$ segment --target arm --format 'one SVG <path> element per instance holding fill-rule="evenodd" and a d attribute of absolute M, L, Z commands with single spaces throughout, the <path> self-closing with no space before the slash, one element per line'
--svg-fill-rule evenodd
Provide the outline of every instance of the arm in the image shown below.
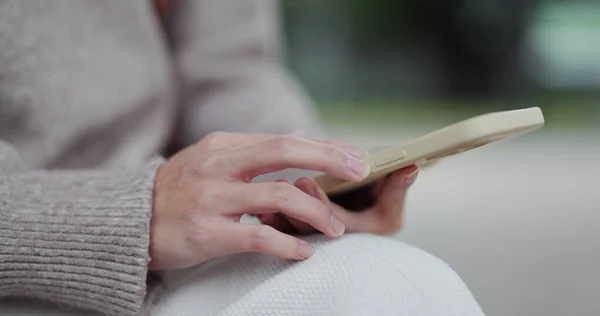
<path fill-rule="evenodd" d="M 159 160 L 137 170 L 101 171 L 46 171 L 28 170 L 18 163 L 19 159 L 14 148 L 0 141 L 0 299 L 15 296 L 41 299 L 70 306 L 116 315 L 137 315 L 141 313 L 146 290 L 146 282 L 153 181 Z"/>
<path fill-rule="evenodd" d="M 308 137 L 322 137 L 327 133 L 320 123 L 310 101 L 299 86 L 285 71 L 280 60 L 280 38 L 276 0 L 175 0 L 172 4 L 169 20 L 170 39 L 182 90 L 182 108 L 176 148 L 195 142 L 209 132 L 218 131 L 283 134 L 298 129 L 305 130 Z M 417 174 L 408 175 L 415 170 L 407 168 L 388 181 L 377 198 L 377 202 L 368 197 L 360 206 L 370 205 L 370 212 L 352 213 L 336 205 L 339 215 L 344 217 L 350 231 L 382 233 L 400 228 L 406 190 Z M 271 181 L 282 178 L 293 180 L 314 173 L 301 170 L 289 169 L 257 177 L 256 181 Z M 318 190 L 316 183 L 312 183 L 313 190 Z M 299 186 L 306 188 L 300 180 Z M 322 200 L 329 204 L 325 196 Z"/>
<path fill-rule="evenodd" d="M 218 1 L 202 0 L 179 0 L 172 3 L 169 28 L 173 51 L 183 91 L 180 139 L 185 145 L 196 141 L 209 132 L 218 131 L 283 134 L 301 128 L 311 136 L 321 136 L 324 132 L 310 101 L 302 89 L 287 73 L 280 60 L 280 35 L 278 31 L 278 8 L 276 0 L 222 0 Z"/>

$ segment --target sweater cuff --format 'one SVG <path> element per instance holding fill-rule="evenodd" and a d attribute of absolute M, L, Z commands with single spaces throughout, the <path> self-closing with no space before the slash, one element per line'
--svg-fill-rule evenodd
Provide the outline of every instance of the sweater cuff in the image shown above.
<path fill-rule="evenodd" d="M 101 171 L 43 171 L 9 175 L 0 180 L 0 298 L 15 296 L 41 299 L 78 308 L 114 315 L 138 315 L 142 313 L 146 287 L 150 225 L 154 178 L 162 159 L 155 159 L 141 170 Z"/>

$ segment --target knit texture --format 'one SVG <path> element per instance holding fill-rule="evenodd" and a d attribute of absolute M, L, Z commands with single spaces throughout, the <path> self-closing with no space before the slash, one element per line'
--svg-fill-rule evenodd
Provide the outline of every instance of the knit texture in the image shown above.
<path fill-rule="evenodd" d="M 37 298 L 74 309 L 69 315 L 90 315 L 89 310 L 108 315 L 133 316 L 145 312 L 144 301 L 157 294 L 148 285 L 147 271 L 149 232 L 153 181 L 159 161 L 147 162 L 162 151 L 170 138 L 177 143 L 173 150 L 194 142 L 212 131 L 285 133 L 300 128 L 315 136 L 323 134 L 308 99 L 280 65 L 275 0 L 172 0 L 165 33 L 160 28 L 151 0 L 105 1 L 81 0 L 4 0 L 0 2 L 0 298 L 23 297 L 26 303 L 15 307 L 18 315 L 47 315 L 50 308 L 41 307 L 26 299 Z M 202 265 L 167 286 L 156 306 L 147 308 L 157 316 L 210 315 L 481 315 L 480 309 L 458 276 L 435 258 L 387 239 L 361 236 L 341 238 L 332 243 L 314 239 L 315 257 L 298 264 L 258 254 L 245 254 L 221 258 Z M 64 311 L 52 309 L 53 315 L 64 315 Z"/>
<path fill-rule="evenodd" d="M 329 316 L 333 315 L 354 316 L 372 315 L 385 316 L 484 316 L 483 312 L 462 280 L 447 264 L 428 253 L 388 237 L 359 234 L 347 234 L 334 240 L 323 236 L 304 237 L 313 246 L 314 254 L 309 260 L 295 262 L 261 254 L 241 254 L 223 257 L 189 269 L 171 272 L 165 275 L 165 290 L 152 310 L 152 316 L 247 316 L 251 315 L 270 316 Z M 39 303 L 26 305 L 22 302 L 0 302 L 0 311 L 4 311 L 3 316 L 85 316 L 91 314 L 81 311 L 69 311 Z"/>
<path fill-rule="evenodd" d="M 86 171 L 68 171 L 11 173 L 3 172 L 0 176 L 0 280 L 0 298 L 13 296 L 37 298 L 89 310 L 93 310 L 114 315 L 140 315 L 146 291 L 146 281 L 153 182 L 157 166 L 163 160 L 157 159 L 139 170 L 123 170 L 110 172 Z"/>
<path fill-rule="evenodd" d="M 44 299 L 64 306 L 96 310 L 111 315 L 134 315 L 141 312 L 145 289 L 151 193 L 156 164 L 148 160 L 162 153 L 170 140 L 177 144 L 172 151 L 194 142 L 212 131 L 285 133 L 300 128 L 314 135 L 321 128 L 308 99 L 279 63 L 280 44 L 275 0 L 175 0 L 169 5 L 168 30 L 162 30 L 151 0 L 103 1 L 79 0 L 2 0 L 0 4 L 0 144 L 0 192 L 0 299 L 9 296 Z"/>

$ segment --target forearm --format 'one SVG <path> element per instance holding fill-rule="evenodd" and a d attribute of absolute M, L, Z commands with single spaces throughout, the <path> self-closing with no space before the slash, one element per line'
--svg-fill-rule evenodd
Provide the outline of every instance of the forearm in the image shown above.
<path fill-rule="evenodd" d="M 162 161 L 156 160 L 139 170 L 119 171 L 24 171 L 13 172 L 0 166 L 0 299 L 13 296 L 36 298 L 64 304 L 69 306 L 111 314 L 126 315 L 137 315 L 141 313 L 146 292 L 146 281 L 153 181 L 156 167 Z M 0 158 L 11 150 L 0 142 Z M 7 165 L 11 154 L 5 155 L 4 161 L 0 160 L 0 165 Z"/>

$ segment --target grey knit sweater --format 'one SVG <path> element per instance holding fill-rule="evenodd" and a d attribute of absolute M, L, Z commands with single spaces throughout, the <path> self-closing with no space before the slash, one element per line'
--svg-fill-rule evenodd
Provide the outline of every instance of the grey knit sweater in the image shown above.
<path fill-rule="evenodd" d="M 171 4 L 167 32 L 163 30 L 150 0 L 106 1 L 84 0 L 5 0 L 0 2 L 0 299 L 15 297 L 46 300 L 77 308 L 89 309 L 113 315 L 137 315 L 143 312 L 146 293 L 153 290 L 146 286 L 153 180 L 156 168 L 163 161 L 160 154 L 171 140 L 182 147 L 215 130 L 228 131 L 284 133 L 296 128 L 317 129 L 315 117 L 302 93 L 279 66 L 276 8 L 272 0 L 173 0 Z"/>

